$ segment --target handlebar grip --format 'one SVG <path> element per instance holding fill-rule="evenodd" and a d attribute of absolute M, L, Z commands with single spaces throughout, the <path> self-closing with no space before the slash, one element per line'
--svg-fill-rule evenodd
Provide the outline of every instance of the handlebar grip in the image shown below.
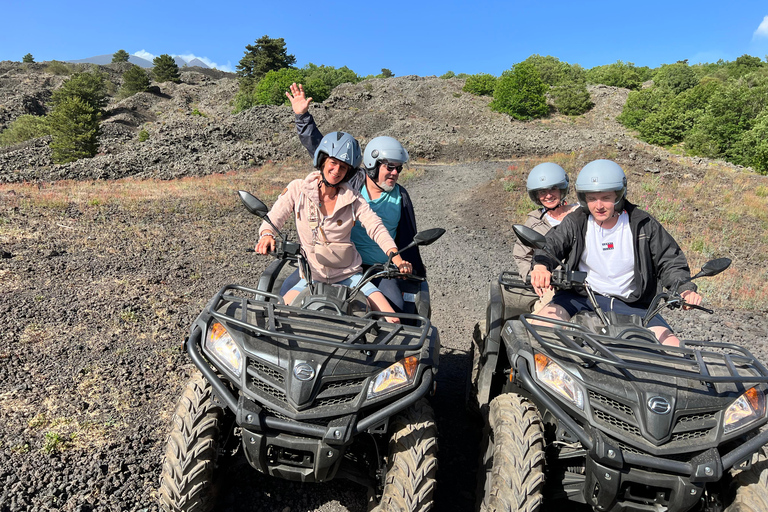
<path fill-rule="evenodd" d="M 705 312 L 709 314 L 713 314 L 714 310 L 698 305 L 688 304 L 690 303 L 683 302 L 683 307 L 688 307 L 693 309 L 697 309 Z"/>

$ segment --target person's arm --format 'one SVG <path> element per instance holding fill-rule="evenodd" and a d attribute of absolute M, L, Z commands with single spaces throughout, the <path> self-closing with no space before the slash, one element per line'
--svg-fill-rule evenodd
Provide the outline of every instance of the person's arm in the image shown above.
<path fill-rule="evenodd" d="M 289 184 L 284 193 L 280 195 L 268 214 L 270 219 L 277 229 L 280 229 L 283 225 L 293 214 L 293 208 L 299 185 L 302 180 L 296 180 Z M 261 225 L 259 229 L 259 238 L 255 247 L 255 251 L 260 254 L 267 254 L 268 251 L 274 251 L 275 247 L 275 238 L 277 234 L 272 226 L 265 221 Z"/>
<path fill-rule="evenodd" d="M 670 289 L 680 282 L 679 291 L 697 291 L 697 286 L 690 281 L 691 275 L 687 259 L 678 244 L 659 222 L 651 217 L 649 227 L 649 242 L 652 258 L 657 271 L 658 279 L 665 288 Z"/>
<path fill-rule="evenodd" d="M 353 206 L 357 217 L 365 229 L 369 237 L 388 255 L 398 250 L 394 241 L 378 215 L 372 210 L 368 204 L 362 197 L 358 195 Z M 392 261 L 402 273 L 412 273 L 413 268 L 410 262 L 404 260 L 399 254 L 392 258 Z"/>
<path fill-rule="evenodd" d="M 301 143 L 307 150 L 312 158 L 314 158 L 315 152 L 322 139 L 323 135 L 319 130 L 316 125 L 312 115 L 307 112 L 312 99 L 311 97 L 307 98 L 302 85 L 294 83 L 290 87 L 290 91 L 285 93 L 291 103 L 295 116 L 296 129 Z"/>

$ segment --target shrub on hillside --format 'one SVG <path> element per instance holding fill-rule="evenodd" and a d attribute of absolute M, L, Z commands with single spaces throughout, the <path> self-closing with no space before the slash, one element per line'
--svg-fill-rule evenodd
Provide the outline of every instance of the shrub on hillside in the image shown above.
<path fill-rule="evenodd" d="M 651 88 L 630 92 L 623 108 L 622 112 L 617 119 L 620 123 L 627 127 L 637 129 L 642 122 L 651 114 L 660 110 L 665 102 L 672 97 L 671 91 L 653 87 Z"/>
<path fill-rule="evenodd" d="M 178 66 L 173 57 L 167 54 L 163 54 L 153 59 L 154 67 L 152 71 L 155 81 L 159 83 L 169 82 L 178 83 L 180 82 L 180 75 Z"/>
<path fill-rule="evenodd" d="M 356 73 L 347 67 L 335 68 L 331 66 L 322 65 L 318 66 L 309 62 L 302 70 L 305 82 L 318 81 L 324 83 L 329 93 L 321 98 L 312 95 L 314 101 L 323 101 L 334 88 L 343 83 L 356 83 L 361 80 Z"/>
<path fill-rule="evenodd" d="M 629 62 L 625 63 L 619 60 L 615 63 L 607 65 L 594 67 L 586 72 L 587 82 L 631 89 L 635 90 L 640 88 L 640 85 L 651 78 L 653 72 L 647 67 L 635 67 L 633 63 Z"/>
<path fill-rule="evenodd" d="M 25 63 L 35 63 L 33 55 L 30 53 L 28 53 L 23 57 L 22 62 Z"/>
<path fill-rule="evenodd" d="M 768 105 L 768 76 L 761 74 L 748 75 L 738 80 L 732 80 L 716 89 L 712 94 L 705 112 L 685 139 L 686 147 L 695 154 L 715 158 L 723 158 L 734 163 L 748 165 L 738 144 L 744 133 L 752 129 L 756 119 Z"/>
<path fill-rule="evenodd" d="M 568 63 L 560 61 L 558 58 L 551 56 L 543 56 L 535 54 L 528 57 L 524 62 L 528 62 L 535 67 L 544 83 L 550 86 L 555 86 L 565 82 L 572 82 L 574 78 L 571 71 L 571 67 Z"/>
<path fill-rule="evenodd" d="M 547 104 L 545 94 L 548 87 L 541 79 L 536 69 L 531 63 L 521 62 L 514 65 L 512 69 L 502 75 L 497 81 L 490 106 L 494 111 L 506 113 L 517 119 L 524 120 L 542 117 L 548 114 L 549 110 Z"/>
<path fill-rule="evenodd" d="M 300 70 L 286 68 L 276 71 L 269 71 L 259 82 L 256 86 L 254 93 L 255 104 L 268 105 L 275 105 L 288 104 L 289 102 L 285 94 L 292 83 L 299 83 L 303 82 L 304 76 Z M 314 98 L 310 85 L 305 91 Z"/>
<path fill-rule="evenodd" d="M 146 92 L 150 86 L 151 82 L 148 72 L 135 64 L 123 74 L 123 83 L 120 89 L 120 96 L 124 98 L 131 96 L 139 92 Z"/>
<path fill-rule="evenodd" d="M 497 81 L 497 78 L 491 74 L 483 73 L 479 73 L 467 77 L 465 84 L 462 89 L 465 92 L 467 92 L 477 96 L 485 96 L 483 95 L 493 96 Z"/>
<path fill-rule="evenodd" d="M 66 163 L 82 158 L 95 156 L 98 148 L 99 120 L 98 111 L 92 106 L 79 97 L 73 96 L 59 102 L 48 117 L 52 138 L 51 146 L 54 163 Z"/>
<path fill-rule="evenodd" d="M 53 60 L 48 63 L 45 71 L 52 74 L 57 75 L 70 75 L 73 71 L 73 66 L 60 61 Z"/>
<path fill-rule="evenodd" d="M 677 95 L 697 85 L 699 80 L 694 71 L 684 62 L 667 65 L 662 65 L 653 76 L 654 86 L 669 89 L 673 94 Z"/>
<path fill-rule="evenodd" d="M 585 82 L 567 82 L 554 86 L 550 91 L 550 95 L 557 110 L 561 113 L 568 115 L 580 115 L 592 108 L 593 104 Z"/>
<path fill-rule="evenodd" d="M 448 70 L 450 71 L 448 71 L 439 77 L 439 78 L 443 79 L 447 79 L 456 77 L 456 74 L 452 71 Z"/>
<path fill-rule="evenodd" d="M 744 133 L 742 137 L 736 143 L 734 150 L 741 154 L 741 159 L 745 164 L 750 166 L 758 173 L 764 175 L 768 175 L 768 108 L 767 106 L 756 119 L 754 124 L 750 130 Z"/>
<path fill-rule="evenodd" d="M 0 146 L 8 146 L 35 138 L 45 136 L 51 134 L 46 117 L 41 116 L 29 115 L 22 115 L 13 121 L 5 130 L 0 133 Z"/>

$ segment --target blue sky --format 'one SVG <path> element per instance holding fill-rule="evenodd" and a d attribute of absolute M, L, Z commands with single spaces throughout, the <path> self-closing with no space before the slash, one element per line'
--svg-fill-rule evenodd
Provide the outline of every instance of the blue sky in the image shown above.
<path fill-rule="evenodd" d="M 4 18 L 0 32 L 0 60 L 20 61 L 27 52 L 37 60 L 75 60 L 122 50 L 147 58 L 165 53 L 198 58 L 217 68 L 233 72 L 246 47 L 262 36 L 283 37 L 300 68 L 310 62 L 338 67 L 346 65 L 360 75 L 377 74 L 385 67 L 398 75 L 441 75 L 447 71 L 498 74 L 533 54 L 548 55 L 588 68 L 621 60 L 650 68 L 688 58 L 690 63 L 733 60 L 745 53 L 765 59 L 768 49 L 768 2 L 747 0 L 726 2 L 709 0 L 691 1 L 594 2 L 552 1 L 477 1 L 473 2 L 420 0 L 381 2 L 326 1 L 246 2 L 157 1 L 110 2 L 43 0 L 4 0 L 2 9 Z"/>

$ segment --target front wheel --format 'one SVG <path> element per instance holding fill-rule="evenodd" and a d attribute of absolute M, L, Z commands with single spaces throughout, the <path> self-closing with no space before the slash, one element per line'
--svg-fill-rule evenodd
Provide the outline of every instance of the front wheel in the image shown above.
<path fill-rule="evenodd" d="M 753 512 L 768 511 L 768 453 L 764 447 L 754 455 L 752 467 L 748 470 L 740 472 L 734 475 L 731 482 L 731 494 L 734 500 L 725 508 L 724 512 Z"/>
<path fill-rule="evenodd" d="M 215 506 L 214 475 L 221 438 L 220 433 L 224 417 L 224 410 L 213 402 L 210 383 L 196 370 L 188 383 L 177 405 L 173 418 L 173 427 L 169 436 L 162 466 L 159 494 L 161 509 L 170 512 L 209 512 Z"/>
<path fill-rule="evenodd" d="M 437 431 L 433 410 L 427 399 L 422 399 L 393 418 L 391 422 L 392 435 L 389 442 L 387 470 L 382 496 L 379 504 L 372 509 L 377 512 L 424 512 L 433 509 L 437 467 Z"/>
<path fill-rule="evenodd" d="M 488 433 L 486 449 L 478 475 L 481 500 L 479 506 L 480 511 L 509 512 L 537 512 L 541 510 L 543 498 L 545 456 L 542 420 L 536 407 L 527 399 L 515 393 L 508 393 L 497 397 L 490 404 Z"/>

